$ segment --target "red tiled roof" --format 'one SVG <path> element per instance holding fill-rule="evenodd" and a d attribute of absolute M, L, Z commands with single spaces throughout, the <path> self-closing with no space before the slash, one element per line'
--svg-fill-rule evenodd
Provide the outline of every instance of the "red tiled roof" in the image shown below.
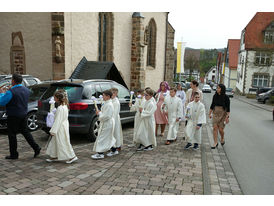
<path fill-rule="evenodd" d="M 245 47 L 247 50 L 254 49 L 274 49 L 274 44 L 265 44 L 264 41 L 264 36 L 263 32 L 269 24 L 273 21 L 274 21 L 274 12 L 257 12 L 245 28 L 246 29 L 245 36 Z"/>
<path fill-rule="evenodd" d="M 228 41 L 228 45 L 229 61 L 229 68 L 232 69 L 237 69 L 238 59 L 238 54 L 240 46 L 240 39 L 229 39 Z"/>

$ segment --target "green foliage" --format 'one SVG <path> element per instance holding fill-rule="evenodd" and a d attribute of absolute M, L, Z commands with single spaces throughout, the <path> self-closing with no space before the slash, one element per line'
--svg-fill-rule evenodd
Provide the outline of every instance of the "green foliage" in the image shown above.
<path fill-rule="evenodd" d="M 200 69 L 201 73 L 207 73 L 210 69 L 212 67 L 216 65 L 216 61 L 218 53 L 218 51 L 217 49 L 213 49 L 207 50 L 201 49 L 200 52 L 200 60 L 199 65 L 200 63 Z"/>

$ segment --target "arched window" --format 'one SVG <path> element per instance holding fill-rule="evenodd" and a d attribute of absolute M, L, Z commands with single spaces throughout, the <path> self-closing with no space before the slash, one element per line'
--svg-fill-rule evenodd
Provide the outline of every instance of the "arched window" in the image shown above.
<path fill-rule="evenodd" d="M 113 33 L 114 29 L 113 22 L 114 22 L 113 18 L 113 14 L 109 12 L 100 12 L 99 15 L 99 38 L 98 59 L 100 61 L 113 61 Z"/>
<path fill-rule="evenodd" d="M 147 66 L 155 67 L 156 59 L 155 60 L 156 54 L 156 38 L 157 30 L 155 20 L 152 18 L 149 23 L 147 30 Z"/>

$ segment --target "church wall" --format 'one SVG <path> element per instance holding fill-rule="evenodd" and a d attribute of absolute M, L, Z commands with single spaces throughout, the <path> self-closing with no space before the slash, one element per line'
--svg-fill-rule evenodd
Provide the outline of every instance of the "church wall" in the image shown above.
<path fill-rule="evenodd" d="M 26 70 L 26 74 L 30 74 L 43 80 L 50 79 L 52 78 L 52 56 L 51 33 L 51 14 L 48 12 L 25 12 L 21 13 L 17 12 L 0 12 L 0 17 L 0 73 L 11 73 L 10 66 L 10 48 L 12 44 L 11 33 L 21 31 L 23 37 L 25 52 Z"/>
<path fill-rule="evenodd" d="M 145 64 L 146 76 L 145 83 L 146 87 L 150 87 L 154 90 L 158 90 L 160 82 L 164 80 L 165 64 L 165 54 L 166 34 L 166 13 L 164 12 L 142 12 L 142 15 L 145 17 L 144 22 L 144 27 L 148 26 L 149 22 L 151 18 L 155 18 L 154 19 L 156 23 L 157 31 L 156 53 L 156 67 L 154 68 L 148 67 L 146 66 L 147 54 L 146 52 L 147 48 L 145 48 L 144 58 Z"/>
<path fill-rule="evenodd" d="M 65 55 L 66 53 L 65 60 L 65 75 L 67 79 L 69 77 L 84 55 L 88 61 L 98 61 L 98 12 L 64 12 L 64 19 L 65 27 L 64 25 L 65 37 Z"/>

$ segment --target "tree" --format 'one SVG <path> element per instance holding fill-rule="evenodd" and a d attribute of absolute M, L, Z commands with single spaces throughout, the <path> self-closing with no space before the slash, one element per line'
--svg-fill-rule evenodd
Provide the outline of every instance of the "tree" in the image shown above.
<path fill-rule="evenodd" d="M 187 68 L 189 71 L 190 77 L 189 77 L 191 80 L 191 76 L 193 72 L 195 69 L 198 70 L 199 70 L 200 66 L 199 65 L 199 61 L 195 55 L 193 54 L 189 54 L 186 58 L 184 62 L 184 66 L 186 70 Z"/>

